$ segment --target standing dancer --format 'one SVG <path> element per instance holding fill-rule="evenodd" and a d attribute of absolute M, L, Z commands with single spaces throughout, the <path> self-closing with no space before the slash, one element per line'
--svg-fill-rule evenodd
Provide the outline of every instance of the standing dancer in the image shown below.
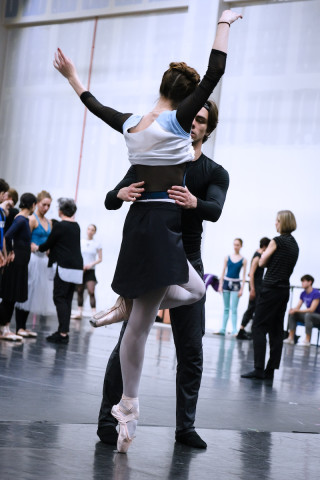
<path fill-rule="evenodd" d="M 90 224 L 87 228 L 87 238 L 81 238 L 81 251 L 84 265 L 83 268 L 83 283 L 77 286 L 77 294 L 78 312 L 70 317 L 72 318 L 81 320 L 83 312 L 84 292 L 86 287 L 90 298 L 90 304 L 93 316 L 96 312 L 96 307 L 95 288 L 97 281 L 95 274 L 95 266 L 102 262 L 102 249 L 101 244 L 94 239 L 97 229 L 97 228 L 94 224 Z"/>
<path fill-rule="evenodd" d="M 119 452 L 126 453 L 132 441 L 139 416 L 138 392 L 146 340 L 159 308 L 170 308 L 194 303 L 202 298 L 205 292 L 203 281 L 187 261 L 182 245 L 180 209 L 173 199 L 169 198 L 167 191 L 172 185 L 182 186 L 186 163 L 194 159 L 190 133 L 193 118 L 203 106 L 224 72 L 230 24 L 242 16 L 231 11 L 225 11 L 220 20 L 206 75 L 199 86 L 199 74 L 184 63 L 171 63 L 169 69 L 164 74 L 160 88 L 160 98 L 154 109 L 143 117 L 130 114 L 123 114 L 102 105 L 84 88 L 79 80 L 74 65 L 58 50 L 53 64 L 69 81 L 71 85 L 89 109 L 117 130 L 123 131 L 128 148 L 130 163 L 136 165 L 138 181 L 145 180 L 145 192 L 131 207 L 125 222 L 122 243 L 112 287 L 122 297 L 133 299 L 132 309 L 120 349 L 120 356 L 123 384 L 123 395 L 120 403 L 112 408 L 112 414 L 119 422 L 120 428 L 117 446 Z M 115 310 L 125 302 L 120 298 Z"/>
<path fill-rule="evenodd" d="M 24 193 L 20 199 L 20 212 L 15 218 L 11 226 L 5 235 L 5 246 L 10 256 L 10 261 L 7 265 L 4 270 L 0 294 L 2 301 L 0 305 L 0 338 L 13 341 L 22 340 L 22 336 L 13 334 L 10 330 L 9 326 L 13 314 L 15 302 L 24 302 L 28 297 L 28 264 L 30 259 L 31 249 L 31 232 L 28 218 L 34 211 L 36 204 L 36 197 L 31 193 Z"/>
<path fill-rule="evenodd" d="M 194 161 L 188 164 L 186 172 L 186 187 L 174 186 L 170 191 L 170 195 L 182 208 L 182 239 L 187 258 L 200 276 L 203 278 L 203 266 L 201 256 L 201 239 L 204 220 L 215 222 L 220 218 L 229 184 L 229 177 L 227 171 L 202 153 L 202 145 L 216 127 L 218 119 L 218 110 L 214 102 L 208 101 L 196 116 L 192 124 L 191 135 L 195 152 Z M 202 377 L 203 357 L 202 338 L 205 332 L 205 296 L 199 301 L 191 305 L 178 307 L 170 310 L 170 317 L 177 358 L 176 393 L 176 441 L 197 448 L 207 448 L 206 444 L 197 433 L 194 426 L 198 396 Z M 99 414 L 98 430 L 97 434 L 102 442 L 113 445 L 117 443 L 116 421 L 111 414 L 112 405 L 120 401 L 123 390 L 119 352 L 122 339 L 127 323 L 124 322 L 118 342 L 110 356 L 106 369 L 103 390 L 103 397 Z M 136 179 L 135 167 L 132 165 L 122 181 L 106 196 L 105 205 L 107 209 L 114 210 L 119 209 L 123 203 L 133 201 L 141 195 L 144 186 L 139 183 L 134 183 Z"/>
<path fill-rule="evenodd" d="M 256 308 L 252 327 L 254 354 L 254 370 L 242 375 L 241 378 L 260 379 L 268 379 L 272 380 L 274 376 L 274 370 L 279 368 L 282 353 L 283 343 L 283 322 L 289 296 L 290 278 L 298 258 L 299 248 L 295 239 L 291 234 L 296 228 L 296 221 L 292 212 L 287 210 L 277 212 L 275 227 L 277 231 L 280 235 L 271 240 L 267 248 L 259 261 L 259 266 L 263 267 L 267 266 L 267 271 L 264 278 L 262 287 Z M 266 339 L 267 333 L 269 337 L 270 351 L 270 356 L 265 371 Z"/>
<path fill-rule="evenodd" d="M 245 328 L 247 325 L 253 318 L 257 301 L 260 294 L 264 272 L 264 268 L 259 266 L 259 260 L 262 254 L 266 249 L 270 242 L 270 238 L 264 237 L 260 241 L 260 247 L 254 254 L 251 261 L 249 276 L 249 301 L 247 309 L 244 314 L 242 320 L 240 328 L 236 338 L 240 340 L 251 340 L 252 338 L 251 333 L 246 332 Z"/>
<path fill-rule="evenodd" d="M 55 313 L 55 308 L 52 297 L 53 293 L 53 282 L 49 279 L 48 262 L 48 255 L 44 252 L 36 251 L 38 246 L 46 241 L 51 233 L 52 227 L 51 221 L 45 216 L 51 206 L 52 198 L 49 192 L 42 190 L 37 196 L 37 206 L 36 211 L 30 216 L 29 221 L 31 232 L 31 248 L 32 252 L 28 268 L 28 300 L 23 303 L 17 303 L 15 307 L 17 334 L 26 337 L 36 337 L 37 333 L 26 329 L 26 324 L 29 313 L 47 316 Z"/>
<path fill-rule="evenodd" d="M 62 222 L 57 222 L 46 241 L 35 247 L 36 251 L 45 252 L 50 250 L 51 262 L 53 257 L 57 265 L 57 269 L 54 279 L 53 298 L 56 308 L 58 318 L 59 326 L 57 331 L 46 338 L 48 342 L 60 344 L 68 344 L 69 340 L 69 330 L 72 301 L 75 285 L 82 283 L 83 273 L 83 261 L 80 246 L 80 228 L 78 224 L 74 219 L 77 208 L 73 199 L 69 198 L 59 198 L 58 203 L 59 209 L 58 214 Z"/>
<path fill-rule="evenodd" d="M 226 257 L 225 256 L 223 269 L 219 284 L 219 292 L 223 294 L 224 308 L 223 322 L 220 331 L 214 334 L 225 335 L 227 323 L 229 318 L 230 307 L 231 305 L 232 329 L 232 335 L 237 335 L 237 311 L 239 299 L 242 296 L 245 283 L 247 260 L 239 254 L 243 244 L 242 239 L 236 238 L 233 243 L 234 247 L 234 254 Z M 243 270 L 242 275 L 242 281 L 241 283 L 240 274 L 241 269 Z"/>

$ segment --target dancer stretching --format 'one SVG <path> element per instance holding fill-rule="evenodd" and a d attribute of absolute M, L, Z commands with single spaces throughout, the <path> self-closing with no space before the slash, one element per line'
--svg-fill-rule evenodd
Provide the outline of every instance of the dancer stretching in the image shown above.
<path fill-rule="evenodd" d="M 133 438 L 139 415 L 138 391 L 142 368 L 146 340 L 159 308 L 171 308 L 196 302 L 204 296 L 205 290 L 201 278 L 187 261 L 182 242 L 180 208 L 166 191 L 173 185 L 182 185 L 186 164 L 194 158 L 190 133 L 192 122 L 196 114 L 203 106 L 224 72 L 230 24 L 241 16 L 231 11 L 224 11 L 218 25 L 216 37 L 210 57 L 208 70 L 201 83 L 198 73 L 184 63 L 171 63 L 169 68 L 164 74 L 160 87 L 160 98 L 153 110 L 144 116 L 120 113 L 102 105 L 82 86 L 73 63 L 59 50 L 56 55 L 54 65 L 64 75 L 89 109 L 116 130 L 123 131 L 129 152 L 129 161 L 136 166 L 138 181 L 145 180 L 145 191 L 131 207 L 125 221 L 122 244 L 112 285 L 113 290 L 125 298 L 133 299 L 132 308 L 120 350 L 120 356 L 123 384 L 123 395 L 120 403 L 112 408 L 112 414 L 118 420 L 120 427 L 117 447 L 119 452 L 126 452 Z"/>

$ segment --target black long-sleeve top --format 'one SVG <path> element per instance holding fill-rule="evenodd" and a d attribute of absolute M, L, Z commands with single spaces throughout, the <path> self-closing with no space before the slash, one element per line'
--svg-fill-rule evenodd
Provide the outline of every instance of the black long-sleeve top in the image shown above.
<path fill-rule="evenodd" d="M 44 252 L 50 249 L 50 256 L 60 266 L 64 268 L 81 270 L 83 267 L 83 262 L 80 245 L 80 228 L 78 223 L 63 220 L 55 224 L 47 240 L 43 244 L 39 245 L 39 251 Z"/>
<path fill-rule="evenodd" d="M 222 76 L 225 70 L 226 60 L 227 54 L 221 51 L 213 49 L 210 54 L 208 68 L 206 73 L 202 80 L 194 92 L 181 102 L 177 108 L 176 116 L 179 123 L 186 132 L 190 132 L 193 120 L 197 113 L 203 106 Z M 91 112 L 117 131 L 123 133 L 122 128 L 124 123 L 133 113 L 122 113 L 112 108 L 102 105 L 90 92 L 86 91 L 81 94 L 81 100 Z"/>
<path fill-rule="evenodd" d="M 202 153 L 198 160 L 187 163 L 186 178 L 186 185 L 192 194 L 197 197 L 197 209 L 182 209 L 182 235 L 184 247 L 187 254 L 192 254 L 200 251 L 203 228 L 202 224 L 204 220 L 215 222 L 220 218 L 224 204 L 229 184 L 229 177 L 228 173 L 223 167 L 207 157 Z M 130 185 L 136 181 L 135 166 L 131 166 L 125 176 L 113 190 L 107 193 L 105 201 L 105 207 L 109 210 L 114 210 L 118 209 L 122 206 L 123 201 L 117 197 L 119 190 Z"/>
<path fill-rule="evenodd" d="M 18 215 L 13 221 L 11 226 L 5 234 L 6 243 L 6 247 L 8 252 L 15 250 L 19 248 L 28 249 L 30 250 L 31 246 L 31 232 L 28 219 L 22 215 Z"/>

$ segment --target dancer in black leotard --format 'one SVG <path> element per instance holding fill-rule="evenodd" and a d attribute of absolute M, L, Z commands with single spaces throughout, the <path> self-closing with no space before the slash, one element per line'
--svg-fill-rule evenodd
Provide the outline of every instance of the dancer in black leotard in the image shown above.
<path fill-rule="evenodd" d="M 28 264 L 30 259 L 31 249 L 31 232 L 28 218 L 34 211 L 36 204 L 36 197 L 31 193 L 26 193 L 21 196 L 20 203 L 20 212 L 15 218 L 11 226 L 5 235 L 5 241 L 7 252 L 11 252 L 13 261 L 7 264 L 4 270 L 0 294 L 2 301 L 0 305 L 0 337 L 9 340 L 22 340 L 21 336 L 12 334 L 9 328 L 10 322 L 13 314 L 15 302 L 23 302 L 27 300 L 28 296 Z"/>
<path fill-rule="evenodd" d="M 173 185 L 182 185 L 186 162 L 193 160 L 190 132 L 192 121 L 209 96 L 224 72 L 230 24 L 242 16 L 231 11 L 225 11 L 221 16 L 207 72 L 200 84 L 197 72 L 183 63 L 172 63 L 164 75 L 160 88 L 160 98 L 154 109 L 143 117 L 130 114 L 123 114 L 102 105 L 82 86 L 73 63 L 59 50 L 56 55 L 54 65 L 65 77 L 90 110 L 118 131 L 123 131 L 129 152 L 129 161 L 136 166 L 138 179 L 145 181 L 145 193 L 131 207 L 126 219 L 123 232 L 123 240 L 113 281 L 112 288 L 123 297 L 133 299 L 132 309 L 120 351 L 124 395 L 119 404 L 113 407 L 112 413 L 119 422 L 120 428 L 117 447 L 120 452 L 126 452 L 133 438 L 139 415 L 138 391 L 146 340 L 159 308 L 172 308 L 186 304 L 191 304 L 202 298 L 205 292 L 204 285 L 199 276 L 187 261 L 182 243 L 180 209 L 168 195 L 167 190 Z M 121 298 L 118 303 L 124 304 Z"/>

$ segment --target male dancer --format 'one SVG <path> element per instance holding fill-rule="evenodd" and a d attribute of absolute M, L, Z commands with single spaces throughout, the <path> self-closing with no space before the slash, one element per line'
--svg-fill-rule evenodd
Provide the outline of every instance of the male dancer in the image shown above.
<path fill-rule="evenodd" d="M 251 263 L 249 275 L 249 287 L 250 293 L 248 306 L 246 311 L 243 316 L 240 328 L 236 338 L 242 340 L 251 340 L 252 338 L 250 333 L 246 332 L 245 328 L 247 325 L 253 318 L 258 297 L 259 297 L 262 286 L 262 282 L 264 273 L 264 268 L 259 266 L 259 260 L 262 254 L 266 249 L 270 242 L 270 238 L 264 237 L 260 241 L 260 247 L 254 254 L 252 258 Z"/>
<path fill-rule="evenodd" d="M 204 155 L 201 151 L 202 145 L 216 127 L 218 120 L 218 110 L 214 102 L 208 101 L 198 113 L 193 122 L 191 132 L 195 154 L 194 161 L 187 164 L 186 177 L 186 187 L 174 186 L 168 191 L 170 198 L 174 199 L 182 208 L 182 235 L 184 248 L 188 259 L 202 278 L 204 272 L 201 257 L 201 237 L 203 229 L 202 224 L 204 219 L 215 222 L 219 219 L 224 204 L 229 183 L 229 176 L 225 169 Z M 197 401 L 201 381 L 203 365 L 202 337 L 205 332 L 205 297 L 198 302 L 191 305 L 178 307 L 170 310 L 171 325 L 177 354 L 177 365 L 176 388 L 177 399 L 176 412 L 176 441 L 197 448 L 207 448 L 206 444 L 195 431 L 194 425 Z M 103 397 L 99 417 L 97 434 L 102 442 L 115 445 L 117 441 L 116 420 L 111 414 L 111 408 L 120 401 L 122 393 L 122 381 L 119 354 L 121 340 L 128 322 L 124 322 L 118 342 L 109 359 L 106 370 L 103 391 Z M 122 181 L 111 191 L 106 195 L 105 205 L 107 209 L 115 210 L 122 206 L 123 201 L 134 201 L 139 198 L 143 189 L 143 182 L 135 183 L 135 170 L 133 165 Z"/>

